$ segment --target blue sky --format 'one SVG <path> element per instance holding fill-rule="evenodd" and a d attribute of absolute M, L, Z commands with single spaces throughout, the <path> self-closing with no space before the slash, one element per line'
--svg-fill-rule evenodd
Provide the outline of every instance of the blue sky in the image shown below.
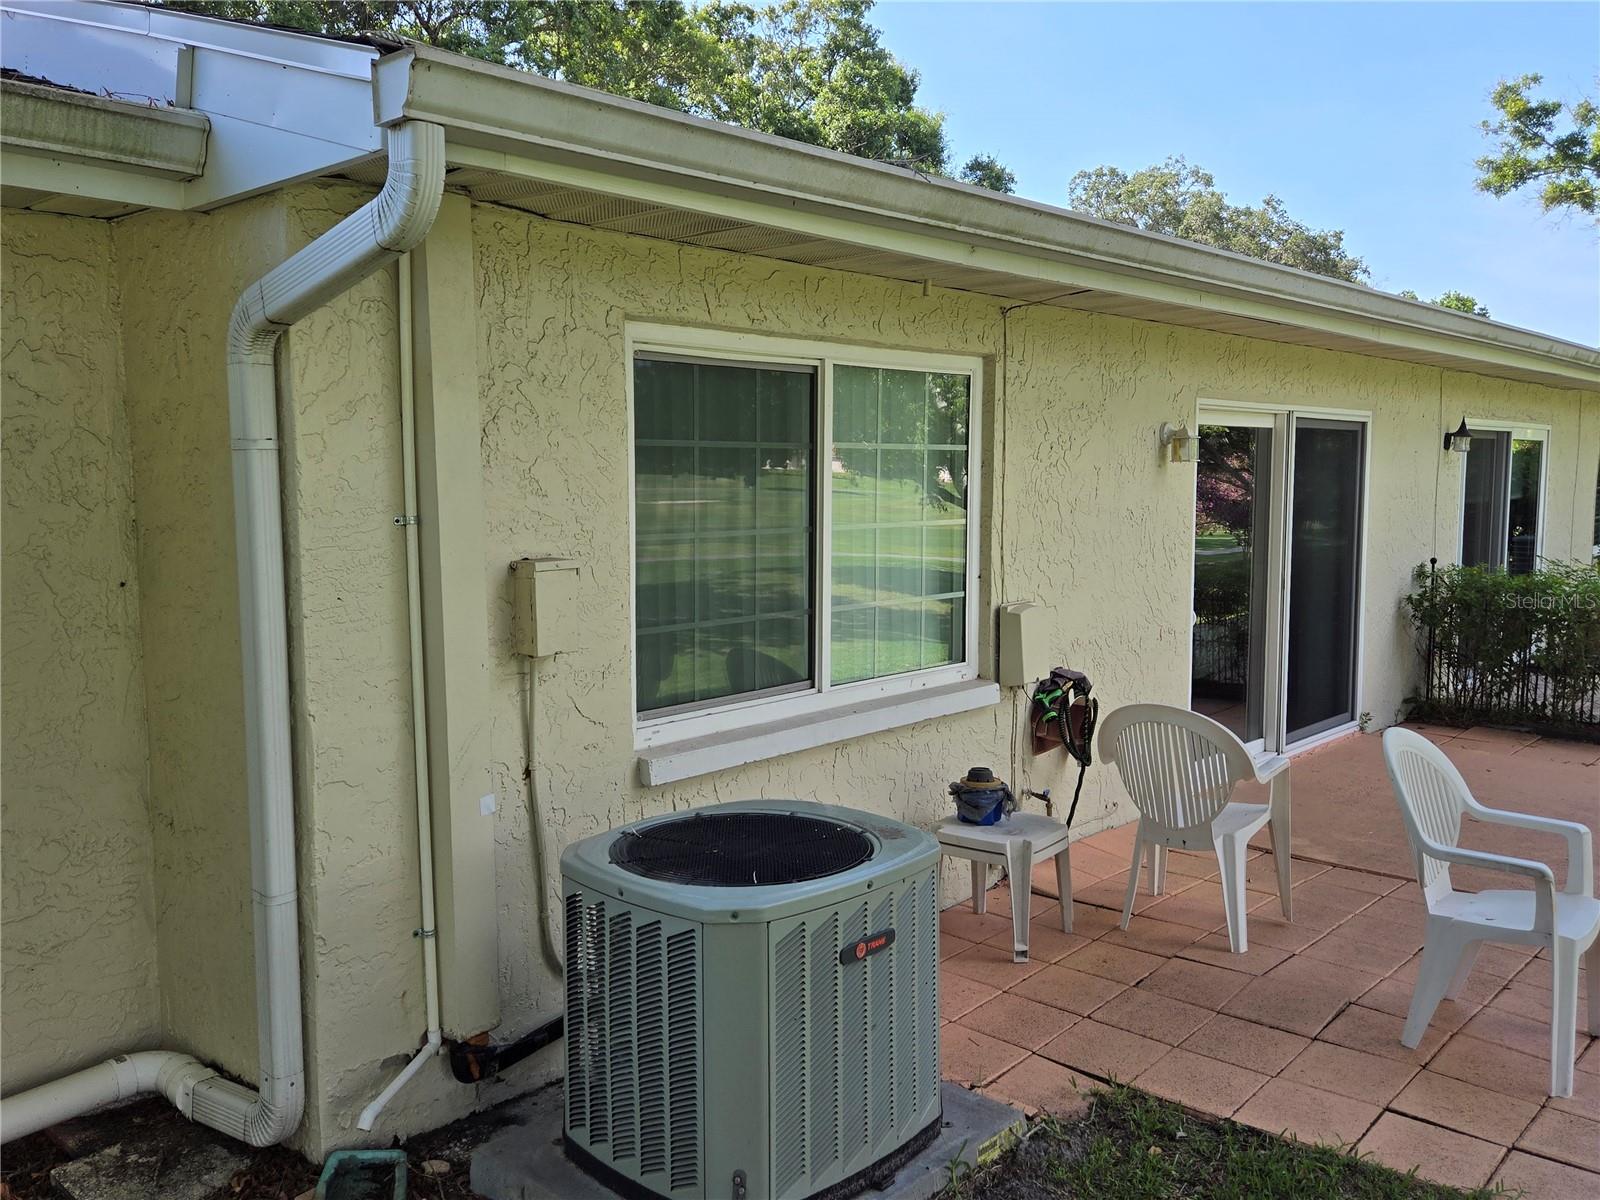
<path fill-rule="evenodd" d="M 1269 191 L 1283 199 L 1291 216 L 1314 227 L 1344 229 L 1347 247 L 1367 261 L 1377 289 L 1413 289 L 1426 299 L 1452 288 L 1477 296 L 1495 319 L 1592 345 L 1600 344 L 1600 233 L 1583 219 L 1545 217 L 1531 198 L 1495 199 L 1474 190 L 1474 161 L 1489 145 L 1477 125 L 1490 112 L 1486 95 L 1500 77 L 1538 71 L 1547 90 L 1564 98 L 1594 94 L 1600 69 L 1600 3 L 1128 3 L 1106 4 L 881 0 L 873 15 L 888 48 L 922 73 L 920 103 L 945 112 L 956 162 L 977 151 L 992 152 L 1018 175 L 1020 195 L 1061 204 L 1073 172 L 1105 163 L 1133 170 L 1177 153 L 1208 169 L 1233 202 L 1257 204 Z"/>

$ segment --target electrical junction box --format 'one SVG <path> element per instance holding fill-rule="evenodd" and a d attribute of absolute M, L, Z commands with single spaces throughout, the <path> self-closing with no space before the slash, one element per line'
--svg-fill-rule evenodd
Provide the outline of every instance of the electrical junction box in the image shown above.
<path fill-rule="evenodd" d="M 1047 676 L 1050 671 L 1044 609 L 1033 602 L 1024 601 L 1000 606 L 999 614 L 999 684 L 1010 687 L 1026 687 Z"/>
<path fill-rule="evenodd" d="M 535 557 L 516 560 L 510 564 L 513 594 L 513 652 L 521 655 L 538 658 L 576 649 L 577 618 L 578 566 L 573 560 L 551 557 Z"/>

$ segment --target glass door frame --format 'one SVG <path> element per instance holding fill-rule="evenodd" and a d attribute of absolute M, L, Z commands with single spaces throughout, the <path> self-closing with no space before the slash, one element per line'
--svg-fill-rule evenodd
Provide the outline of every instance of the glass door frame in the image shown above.
<path fill-rule="evenodd" d="M 1244 743 L 1251 754 L 1289 754 L 1308 749 L 1358 727 L 1363 696 L 1368 535 L 1373 423 L 1372 411 L 1295 405 L 1201 395 L 1197 400 L 1193 427 L 1197 435 L 1201 424 L 1218 424 L 1273 429 L 1269 507 L 1268 583 L 1263 672 L 1263 737 Z M 1360 424 L 1362 439 L 1355 612 L 1352 683 L 1352 719 L 1293 742 L 1287 742 L 1288 606 L 1292 558 L 1291 547 L 1295 425 L 1297 418 Z M 1189 600 L 1192 626 L 1194 575 L 1194 492 L 1191 496 L 1191 570 Z M 1194 663 L 1193 636 L 1189 636 L 1187 675 L 1192 684 Z"/>

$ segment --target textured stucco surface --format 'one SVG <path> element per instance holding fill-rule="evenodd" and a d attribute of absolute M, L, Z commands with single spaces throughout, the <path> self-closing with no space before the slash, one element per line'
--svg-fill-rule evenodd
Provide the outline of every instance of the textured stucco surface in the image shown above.
<path fill-rule="evenodd" d="M 560 554 L 580 563 L 579 648 L 536 666 L 535 768 L 552 872 L 564 844 L 625 821 L 678 807 L 756 796 L 837 799 L 921 823 L 943 812 L 945 783 L 972 763 L 988 762 L 1031 786 L 1068 784 L 1060 759 L 1014 762 L 1019 694 L 995 707 L 660 788 L 639 786 L 631 730 L 625 326 L 635 320 L 979 355 L 986 372 L 981 605 L 1029 599 L 1046 605 L 1053 658 L 1088 670 L 1107 709 L 1135 699 L 1185 701 L 1194 470 L 1162 463 L 1155 432 L 1163 421 L 1190 420 L 1203 397 L 1373 413 L 1362 707 L 1387 724 L 1411 683 L 1415 656 L 1396 607 L 1414 565 L 1432 553 L 1453 557 L 1459 466 L 1437 440 L 1462 412 L 1552 424 L 1547 550 L 1587 553 L 1600 434 L 1600 397 L 1083 313 L 1003 306 L 986 298 L 608 234 L 484 205 L 472 209 L 473 289 L 447 302 L 474 307 L 482 480 L 491 723 L 483 772 L 495 797 L 500 1039 L 513 1037 L 561 1010 L 561 994 L 539 951 L 517 660 L 509 654 L 508 562 L 523 555 Z M 423 1026 L 403 539 L 391 520 L 401 509 L 396 272 L 388 268 L 295 327 L 283 349 L 286 514 L 308 1059 L 308 1115 L 297 1143 L 311 1153 L 433 1126 L 560 1070 L 550 1050 L 479 1089 L 454 1084 L 442 1062 L 429 1064 L 365 1139 L 354 1131 L 355 1115 L 417 1047 Z M 205 216 L 143 216 L 117 223 L 115 245 L 124 324 L 149 718 L 150 800 L 163 1036 L 252 1080 L 256 1053 L 223 340 L 228 310 L 239 287 L 362 202 L 357 188 L 309 186 Z M 1120 789 L 1099 770 L 1090 773 L 1078 819 L 1085 833 L 1128 815 Z M 1060 479 L 1060 497 L 1040 498 L 1038 479 Z M 986 619 L 980 661 L 993 660 Z"/>
<path fill-rule="evenodd" d="M 3 1047 L 0 1064 L 8 1092 L 120 1051 L 153 1045 L 159 1028 L 152 873 L 133 485 L 123 391 L 119 292 L 113 269 L 110 225 L 72 217 L 6 212 L 1 230 L 0 291 L 3 295 L 3 763 L 0 843 L 3 847 Z"/>
<path fill-rule="evenodd" d="M 245 285 L 285 255 L 283 206 L 264 199 L 208 215 L 147 212 L 115 224 L 117 266 L 125 303 L 125 371 L 140 525 L 139 554 L 150 752 L 150 784 L 162 1025 L 166 1045 L 194 1053 L 249 1082 L 258 1072 L 241 682 L 225 359 L 227 322 L 235 299 Z"/>

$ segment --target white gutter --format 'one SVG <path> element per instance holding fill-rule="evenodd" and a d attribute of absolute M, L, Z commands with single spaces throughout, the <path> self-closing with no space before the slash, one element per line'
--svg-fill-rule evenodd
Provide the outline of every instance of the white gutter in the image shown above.
<path fill-rule="evenodd" d="M 404 523 L 408 609 L 413 747 L 418 837 L 421 925 L 418 931 L 423 957 L 427 1029 L 425 1044 L 395 1078 L 360 1114 L 357 1124 L 361 1131 L 370 1131 L 386 1105 L 442 1046 L 434 884 L 431 801 L 425 716 L 426 708 L 418 519 L 412 315 L 411 261 L 407 255 L 399 260 L 397 299 L 399 338 L 399 392 L 402 434 L 403 514 L 396 519 Z"/>
<path fill-rule="evenodd" d="M 287 627 L 281 504 L 275 350 L 284 330 L 420 242 L 434 220 L 444 188 L 444 132 L 438 125 L 407 121 L 387 128 L 388 175 L 379 195 L 243 291 L 229 324 L 228 365 L 245 709 L 260 1070 L 258 1092 L 233 1082 L 184 1053 L 157 1051 L 126 1055 L 0 1101 L 0 1140 L 8 1141 L 119 1099 L 159 1090 L 187 1117 L 258 1147 L 280 1142 L 298 1127 L 305 1101 Z"/>

